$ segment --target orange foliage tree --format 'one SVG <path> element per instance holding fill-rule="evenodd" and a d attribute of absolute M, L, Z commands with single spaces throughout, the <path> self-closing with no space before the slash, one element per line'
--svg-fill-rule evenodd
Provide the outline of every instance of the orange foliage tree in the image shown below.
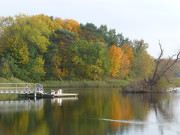
<path fill-rule="evenodd" d="M 127 76 L 128 72 L 129 74 L 130 68 L 130 60 L 128 58 L 127 54 L 123 52 L 123 56 L 121 58 L 121 62 L 120 63 L 121 67 L 120 65 L 119 76 L 121 78 L 125 78 L 123 77 Z"/>
<path fill-rule="evenodd" d="M 129 72 L 130 70 L 130 68 L 132 64 L 132 62 L 135 58 L 132 48 L 130 47 L 131 46 L 125 43 L 122 47 L 121 49 L 123 50 L 124 54 L 122 59 L 121 64 L 122 65 L 120 71 L 121 78 L 125 77 Z"/>
<path fill-rule="evenodd" d="M 109 54 L 110 58 L 111 62 L 110 60 L 111 64 L 111 76 L 113 77 L 117 77 L 119 73 L 121 66 L 120 68 L 121 64 L 121 59 L 123 55 L 123 51 L 121 50 L 122 49 L 114 45 L 112 45 L 109 49 Z"/>
<path fill-rule="evenodd" d="M 78 33 L 80 28 L 80 24 L 76 21 L 72 19 L 68 19 L 64 20 L 64 29 L 66 29 L 73 33 Z"/>
<path fill-rule="evenodd" d="M 126 55 L 129 61 L 130 60 L 131 61 L 135 58 L 134 55 L 132 48 L 130 47 L 131 46 L 125 43 L 122 47 L 122 49 Z"/>
<path fill-rule="evenodd" d="M 54 22 L 58 29 L 59 24 L 63 30 L 64 29 L 65 29 L 73 33 L 78 33 L 80 29 L 80 24 L 76 21 L 72 19 L 67 19 L 63 20 L 60 18 L 56 18 L 55 17 Z"/>
<path fill-rule="evenodd" d="M 115 78 L 118 77 L 122 78 L 126 76 L 130 70 L 130 60 L 128 59 L 128 55 L 120 48 L 114 45 L 110 47 L 109 50 L 109 54 L 111 62 L 111 76 Z"/>

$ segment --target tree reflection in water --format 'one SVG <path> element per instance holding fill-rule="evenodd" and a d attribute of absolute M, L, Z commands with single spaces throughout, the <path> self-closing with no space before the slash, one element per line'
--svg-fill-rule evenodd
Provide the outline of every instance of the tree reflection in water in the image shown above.
<path fill-rule="evenodd" d="M 152 131 L 156 134 L 164 134 L 168 128 L 166 127 L 169 125 L 176 124 L 175 121 L 180 124 L 180 121 L 177 116 L 180 111 L 178 105 L 180 102 L 180 97 L 176 94 L 159 93 L 153 94 L 122 94 L 117 92 L 119 91 L 112 89 L 83 89 L 75 92 L 79 93 L 78 99 L 63 99 L 41 100 L 34 101 L 32 100 L 22 103 L 19 101 L 15 102 L 13 101 L 9 104 L 3 103 L 2 106 L 0 102 L 0 134 L 5 135 L 46 135 L 57 135 L 62 134 L 75 135 L 94 134 L 92 135 L 111 134 L 125 134 L 132 133 L 136 134 L 136 130 L 140 134 Z M 158 127 L 158 132 L 153 131 L 150 126 Z M 176 132 L 178 128 L 177 126 L 173 128 Z M 101 118 L 107 119 L 108 120 L 99 119 Z"/>
<path fill-rule="evenodd" d="M 157 93 L 151 94 L 153 93 L 149 94 L 127 94 L 113 95 L 112 98 L 112 104 L 111 115 L 110 119 L 111 127 L 113 131 L 116 129 L 118 133 L 122 133 L 129 128 L 134 127 L 134 128 L 144 130 L 144 126 L 146 126 L 152 124 L 152 123 L 158 127 L 159 127 L 159 131 L 162 135 L 168 124 L 174 123 L 177 119 L 178 114 L 176 114 L 177 112 L 176 108 L 177 108 L 176 100 L 180 98 L 176 98 L 178 96 L 171 93 Z M 153 113 L 154 111 L 155 117 L 155 121 L 149 117 L 153 117 L 149 115 Z M 121 120 L 119 121 L 111 121 L 112 120 Z"/>

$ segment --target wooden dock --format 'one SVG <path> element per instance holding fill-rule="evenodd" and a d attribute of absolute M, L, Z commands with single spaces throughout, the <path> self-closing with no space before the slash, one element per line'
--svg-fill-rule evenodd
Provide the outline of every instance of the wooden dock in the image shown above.
<path fill-rule="evenodd" d="M 13 90 L 15 91 L 11 90 L 0 90 L 0 93 L 13 93 L 18 94 L 18 97 L 21 98 L 35 98 L 33 97 L 42 98 L 51 98 L 66 97 L 77 97 L 78 95 L 77 93 L 73 94 L 75 93 L 67 93 L 55 94 L 41 93 L 36 92 L 36 93 L 35 95 L 34 91 L 19 91 Z"/>
<path fill-rule="evenodd" d="M 35 91 L 33 90 L 37 89 L 37 87 L 41 85 L 42 86 L 40 83 L 0 83 L 0 91 L 23 91 L 27 90 L 30 91 Z"/>
<path fill-rule="evenodd" d="M 37 94 L 31 93 L 24 93 L 22 94 L 18 94 L 18 97 L 21 98 L 54 98 L 54 95 L 45 93 L 35 93 Z"/>
<path fill-rule="evenodd" d="M 53 92 L 49 93 L 45 93 L 43 89 L 42 88 L 39 92 L 37 89 L 37 86 L 41 85 L 37 83 L 0 83 L 0 93 L 14 93 L 18 94 L 18 97 L 21 98 L 52 98 L 69 97 L 77 97 L 78 95 L 79 94 L 69 93 L 62 93 L 62 90 L 61 89 L 57 90 L 53 90 Z M 29 86 L 27 90 L 26 85 L 28 85 Z"/>
<path fill-rule="evenodd" d="M 41 93 L 36 93 L 36 98 L 53 98 L 68 97 L 76 97 L 79 95 L 77 94 L 69 93 L 55 94 Z M 22 93 L 18 94 L 18 97 L 21 98 L 34 98 L 35 96 L 35 94 L 33 93 Z"/>
<path fill-rule="evenodd" d="M 12 90 L 0 90 L 0 93 L 11 93 L 20 94 L 33 93 L 35 91 L 26 91 Z"/>

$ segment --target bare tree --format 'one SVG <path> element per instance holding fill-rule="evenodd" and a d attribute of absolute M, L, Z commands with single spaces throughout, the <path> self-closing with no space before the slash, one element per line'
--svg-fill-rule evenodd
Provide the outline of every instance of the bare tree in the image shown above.
<path fill-rule="evenodd" d="M 160 43 L 159 44 L 160 50 L 161 52 L 157 60 L 155 68 L 153 75 L 148 77 L 148 79 L 144 79 L 143 83 L 145 84 L 142 84 L 146 86 L 146 88 L 148 88 L 150 90 L 154 90 L 159 80 L 163 77 L 165 77 L 168 82 L 169 82 L 169 80 L 167 76 L 166 77 L 166 73 L 170 71 L 175 64 L 179 59 L 180 54 L 180 50 L 176 55 L 173 55 L 167 59 L 166 60 L 162 59 L 163 53 L 164 52 Z M 160 66 L 163 62 L 163 65 L 160 69 Z M 174 59 L 172 58 L 177 57 Z"/>

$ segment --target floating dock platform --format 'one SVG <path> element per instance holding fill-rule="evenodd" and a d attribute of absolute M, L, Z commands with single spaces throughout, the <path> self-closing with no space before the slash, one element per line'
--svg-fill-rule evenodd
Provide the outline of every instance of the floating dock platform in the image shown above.
<path fill-rule="evenodd" d="M 79 95 L 76 93 L 62 93 L 62 89 L 57 89 L 59 90 L 51 90 L 51 93 L 49 93 L 55 96 L 53 97 L 77 97 Z"/>
<path fill-rule="evenodd" d="M 54 94 L 40 93 L 36 93 L 36 95 L 33 93 L 24 93 L 22 94 L 22 93 L 17 95 L 19 96 L 17 97 L 22 98 L 35 98 L 33 97 L 40 98 L 53 98 L 68 97 L 77 97 L 78 95 L 79 94 L 68 93 Z"/>
<path fill-rule="evenodd" d="M 54 98 L 54 95 L 50 94 L 42 93 L 35 93 L 37 94 L 31 93 L 24 93 L 22 94 L 18 94 L 18 97 L 21 98 L 35 98 L 33 97 L 40 98 Z"/>
<path fill-rule="evenodd" d="M 69 93 L 62 93 L 60 94 L 54 94 L 54 97 L 77 97 L 78 95 L 79 94 Z"/>

